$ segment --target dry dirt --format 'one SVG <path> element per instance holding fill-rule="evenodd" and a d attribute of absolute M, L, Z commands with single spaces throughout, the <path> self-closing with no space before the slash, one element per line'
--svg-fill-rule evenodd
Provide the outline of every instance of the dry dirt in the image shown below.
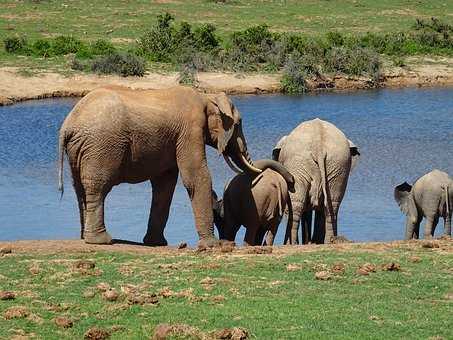
<path fill-rule="evenodd" d="M 141 77 L 102 76 L 91 74 L 80 74 L 69 76 L 54 73 L 44 72 L 30 77 L 21 75 L 18 68 L 4 67 L 0 69 L 0 105 L 6 105 L 25 100 L 55 97 L 80 97 L 97 87 L 109 84 L 121 85 L 139 89 L 148 89 L 167 88 L 178 84 L 178 73 L 164 74 L 151 73 Z M 427 58 L 408 60 L 408 67 L 388 67 L 382 77 L 381 87 L 432 86 L 440 86 L 453 85 L 453 58 Z M 229 94 L 248 94 L 271 93 L 280 92 L 280 74 L 251 74 L 213 73 L 198 73 L 198 88 L 205 92 L 215 92 L 224 91 Z M 337 75 L 314 81 L 309 81 L 309 87 L 314 91 L 331 90 L 349 91 L 369 88 L 374 85 L 369 78 Z"/>
<path fill-rule="evenodd" d="M 118 252 L 140 254 L 160 254 L 172 256 L 187 255 L 198 253 L 203 254 L 225 254 L 221 247 L 212 249 L 207 249 L 200 252 L 198 249 L 189 247 L 179 250 L 177 246 L 163 247 L 150 247 L 139 244 L 134 244 L 118 243 L 110 245 L 94 245 L 86 244 L 81 240 L 22 240 L 24 241 L 0 242 L 0 248 L 7 247 L 11 249 L 11 253 L 2 256 L 14 256 L 14 254 L 40 254 L 73 253 L 112 252 Z M 427 242 L 432 243 L 431 251 L 446 253 L 453 253 L 453 238 L 447 239 L 438 239 L 430 241 L 419 240 L 405 241 L 380 242 L 315 245 L 280 246 L 268 247 L 234 247 L 230 253 L 230 256 L 277 256 L 304 252 L 327 251 L 349 251 L 372 252 L 382 253 L 394 249 L 426 249 Z M 268 249 L 273 251 L 263 251 L 263 249 Z"/>

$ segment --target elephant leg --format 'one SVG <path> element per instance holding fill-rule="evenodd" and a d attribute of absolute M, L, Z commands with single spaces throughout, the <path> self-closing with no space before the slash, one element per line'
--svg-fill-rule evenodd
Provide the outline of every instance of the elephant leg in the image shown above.
<path fill-rule="evenodd" d="M 325 223 L 324 212 L 317 210 L 316 209 L 315 214 L 314 229 L 313 233 L 312 242 L 316 244 L 320 244 L 324 243 L 325 235 Z"/>
<path fill-rule="evenodd" d="M 76 194 L 78 205 L 79 210 L 80 226 L 80 238 L 84 240 L 85 219 L 86 212 L 85 211 L 85 207 L 84 196 L 85 198 L 84 190 L 81 183 L 80 182 L 75 180 L 74 183 L 74 189 Z"/>
<path fill-rule="evenodd" d="M 438 222 L 438 216 L 429 216 L 431 217 L 426 217 L 426 221 L 424 231 L 424 238 L 426 239 L 430 239 L 434 236 L 434 232 Z"/>
<path fill-rule="evenodd" d="M 85 206 L 85 218 L 84 239 L 86 243 L 93 244 L 111 244 L 112 239 L 106 230 L 104 222 L 104 202 L 107 195 L 111 188 L 106 188 L 105 186 L 93 185 L 86 185 L 84 182 L 85 200 L 84 198 Z"/>
<path fill-rule="evenodd" d="M 264 245 L 267 245 L 272 246 L 274 243 L 275 238 L 278 228 L 279 225 L 281 221 L 282 216 L 279 216 L 274 218 L 269 227 L 266 237 Z"/>
<path fill-rule="evenodd" d="M 194 214 L 196 227 L 199 238 L 199 247 L 208 247 L 219 246 L 220 242 L 214 237 L 212 193 L 212 183 L 210 174 L 207 165 L 204 149 L 204 141 L 200 146 L 201 152 L 195 152 L 192 150 L 179 151 L 180 154 L 177 159 L 179 168 L 183 183 L 187 191 L 192 204 L 192 209 Z M 196 147 L 194 145 L 192 149 Z"/>
<path fill-rule="evenodd" d="M 143 244 L 154 246 L 165 246 L 168 244 L 164 236 L 164 229 L 168 219 L 170 207 L 175 188 L 177 182 L 178 174 L 178 170 L 173 170 L 158 178 L 151 181 L 152 187 L 152 200 L 148 224 L 148 228 L 143 240 Z"/>
<path fill-rule="evenodd" d="M 451 218 L 452 216 L 447 214 L 444 219 L 444 235 L 447 236 L 451 236 Z"/>
<path fill-rule="evenodd" d="M 259 228 L 257 232 L 256 231 L 255 241 L 255 245 L 263 245 L 263 241 L 265 236 L 268 231 L 266 228 Z"/>
<path fill-rule="evenodd" d="M 256 242 L 256 236 L 258 232 L 258 226 L 247 226 L 246 229 L 246 231 L 244 239 L 244 245 L 247 246 L 252 246 L 256 245 L 255 240 Z"/>
<path fill-rule="evenodd" d="M 312 210 L 308 210 L 303 213 L 302 218 L 301 224 L 302 230 L 302 244 L 307 244 L 311 242 L 311 238 L 312 214 Z"/>
<path fill-rule="evenodd" d="M 331 243 L 334 238 L 338 236 L 337 227 L 337 219 L 339 207 L 340 206 L 339 202 L 331 202 L 330 206 L 329 208 L 325 207 L 323 209 L 325 213 L 324 215 L 325 221 L 325 235 L 324 242 L 327 243 Z"/>

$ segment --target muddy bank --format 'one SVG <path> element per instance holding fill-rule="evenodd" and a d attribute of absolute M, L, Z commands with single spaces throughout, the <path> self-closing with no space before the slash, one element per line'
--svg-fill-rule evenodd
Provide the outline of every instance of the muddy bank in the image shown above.
<path fill-rule="evenodd" d="M 94 245 L 86 244 L 81 240 L 29 240 L 5 242 L 0 242 L 0 256 L 12 254 L 45 254 L 70 253 L 113 252 L 146 254 L 179 255 L 191 253 L 203 253 L 207 254 L 214 253 L 222 254 L 231 253 L 234 255 L 240 255 L 255 254 L 280 255 L 304 252 L 325 251 L 349 251 L 382 252 L 390 251 L 398 249 L 411 250 L 415 250 L 438 251 L 444 253 L 453 253 L 453 238 L 447 239 L 421 240 L 382 242 L 352 243 L 348 243 L 317 245 L 280 246 L 268 247 L 252 247 L 234 246 L 230 243 L 226 243 L 220 248 L 201 251 L 195 248 L 177 246 L 159 247 L 149 247 L 138 243 L 123 241 L 110 245 Z"/>
<path fill-rule="evenodd" d="M 101 76 L 92 74 L 78 74 L 67 77 L 56 73 L 41 73 L 32 77 L 22 76 L 16 68 L 0 68 L 0 105 L 6 105 L 25 100 L 55 97 L 80 97 L 97 87 L 109 84 L 121 85 L 139 89 L 153 89 L 170 87 L 178 84 L 178 73 L 160 74 L 152 73 L 142 77 Z M 437 86 L 446 86 L 453 85 L 453 59 L 447 59 L 443 58 L 441 63 L 436 60 L 425 59 L 423 63 L 418 62 L 408 67 L 394 67 L 390 68 L 382 74 L 379 87 Z M 274 74 L 265 75 L 253 74 L 209 73 L 198 73 L 198 87 L 201 91 L 208 92 L 224 91 L 230 94 L 250 94 L 271 93 L 280 92 L 280 74 Z M 375 84 L 369 78 L 337 75 L 332 77 L 327 76 L 320 79 L 308 81 L 309 89 L 316 91 L 331 90 L 348 91 L 373 88 Z"/>

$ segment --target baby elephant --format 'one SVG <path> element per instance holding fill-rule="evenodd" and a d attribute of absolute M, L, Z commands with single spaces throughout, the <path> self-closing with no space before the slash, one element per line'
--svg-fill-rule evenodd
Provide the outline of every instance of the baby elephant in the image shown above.
<path fill-rule="evenodd" d="M 438 170 L 434 170 L 419 178 L 412 186 L 405 182 L 396 187 L 394 193 L 395 199 L 402 211 L 407 215 L 406 226 L 406 239 L 419 238 L 419 229 L 422 218 L 425 217 L 426 221 L 424 232 L 424 238 L 432 238 L 440 215 L 444 220 L 444 235 L 451 236 L 451 224 L 453 197 L 453 181 L 447 173 Z"/>
<path fill-rule="evenodd" d="M 213 205 L 214 213 L 214 221 L 219 232 L 220 239 L 225 239 L 233 242 L 237 233 L 242 224 L 246 229 L 244 241 L 244 245 L 262 245 L 264 237 L 267 231 L 266 245 L 272 245 L 280 222 L 287 206 L 289 202 L 288 185 L 284 178 L 277 172 L 271 169 L 266 169 L 255 178 L 245 173 L 237 175 L 226 185 L 222 200 L 218 200 L 214 192 L 213 196 L 216 201 Z"/>

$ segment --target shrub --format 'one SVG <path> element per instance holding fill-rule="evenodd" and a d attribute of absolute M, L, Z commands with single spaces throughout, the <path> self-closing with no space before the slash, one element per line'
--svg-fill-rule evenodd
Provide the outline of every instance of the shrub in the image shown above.
<path fill-rule="evenodd" d="M 174 35 L 174 28 L 172 23 L 175 18 L 167 12 L 163 15 L 158 15 L 156 24 L 139 39 L 139 45 L 140 49 L 144 55 L 148 55 L 152 61 L 168 62 L 170 57 L 174 50 L 174 43 L 173 39 Z"/>
<path fill-rule="evenodd" d="M 23 52 L 27 47 L 27 42 L 25 38 L 23 37 L 8 37 L 3 40 L 5 51 L 8 53 L 17 54 Z"/>
<path fill-rule="evenodd" d="M 143 59 L 135 55 L 127 53 L 113 53 L 94 60 L 91 66 L 91 70 L 94 72 L 104 74 L 117 74 L 123 76 L 143 76 L 145 72 L 145 63 Z"/>
<path fill-rule="evenodd" d="M 306 80 L 307 75 L 303 66 L 300 61 L 300 56 L 296 55 L 291 55 L 285 65 L 283 75 L 281 81 L 281 88 L 284 93 L 291 94 L 299 94 L 304 93 L 308 91 Z"/>
<path fill-rule="evenodd" d="M 343 47 L 335 47 L 330 50 L 326 56 L 325 63 L 326 70 L 333 72 L 341 72 L 346 74 L 359 75 L 366 75 L 371 76 L 375 80 L 379 80 L 380 66 L 381 66 L 379 56 L 377 53 L 369 49 L 363 48 L 347 49 Z"/>
<path fill-rule="evenodd" d="M 77 53 L 79 50 L 86 49 L 86 46 L 79 40 L 71 36 L 60 36 L 56 38 L 55 38 L 52 43 L 52 52 L 56 55 L 65 55 L 71 53 Z"/>
<path fill-rule="evenodd" d="M 114 53 L 116 50 L 113 44 L 110 42 L 103 39 L 99 39 L 94 42 L 90 44 L 90 51 L 92 55 L 106 55 Z"/>
<path fill-rule="evenodd" d="M 178 82 L 179 84 L 190 85 L 195 85 L 197 82 L 197 71 L 196 67 L 197 66 L 192 63 L 188 63 L 183 65 L 179 74 L 178 78 Z"/>
<path fill-rule="evenodd" d="M 194 33 L 194 38 L 197 49 L 201 51 L 209 51 L 219 46 L 219 38 L 215 35 L 216 27 L 211 24 L 204 24 L 197 28 Z"/>
<path fill-rule="evenodd" d="M 48 40 L 42 39 L 37 39 L 32 45 L 32 51 L 33 55 L 39 56 L 42 57 L 47 57 L 51 56 L 52 52 L 52 48 L 51 44 Z"/>
<path fill-rule="evenodd" d="M 326 36 L 327 41 L 330 46 L 341 46 L 344 44 L 345 40 L 345 39 L 341 34 L 341 33 L 335 31 L 331 31 L 327 33 Z"/>

